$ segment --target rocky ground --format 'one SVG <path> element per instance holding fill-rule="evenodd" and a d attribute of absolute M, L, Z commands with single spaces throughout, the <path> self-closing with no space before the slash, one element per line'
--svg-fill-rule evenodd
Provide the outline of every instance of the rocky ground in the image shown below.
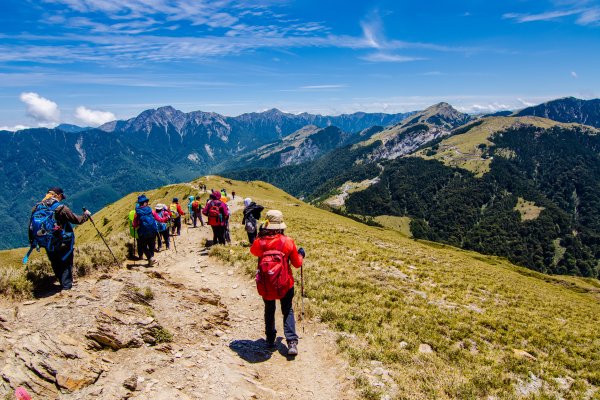
<path fill-rule="evenodd" d="M 279 337 L 276 351 L 267 351 L 263 337 L 263 305 L 251 277 L 210 257 L 203 244 L 211 234 L 209 227 L 183 228 L 182 235 L 176 238 L 177 252 L 172 249 L 157 254 L 158 265 L 149 269 L 144 262 L 127 262 L 124 268 L 112 273 L 77 281 L 73 291 L 56 294 L 50 293 L 37 299 L 20 303 L 3 302 L 0 307 L 0 396 L 11 399 L 16 387 L 23 386 L 37 399 L 341 399 L 354 398 L 348 368 L 335 346 L 336 334 L 314 321 L 306 321 L 299 345 L 300 354 L 294 358 L 287 356 L 287 348 Z M 283 332 L 278 314 L 278 332 Z"/>

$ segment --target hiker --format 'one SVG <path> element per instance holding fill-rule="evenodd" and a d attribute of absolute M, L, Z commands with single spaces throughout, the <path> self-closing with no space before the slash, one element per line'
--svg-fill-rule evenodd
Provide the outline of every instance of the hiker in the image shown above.
<path fill-rule="evenodd" d="M 261 213 L 264 209 L 264 207 L 255 203 L 249 197 L 244 200 L 244 205 L 242 225 L 244 225 L 245 229 L 247 233 L 250 245 L 252 245 L 254 242 L 258 233 L 258 222 L 261 217 Z"/>
<path fill-rule="evenodd" d="M 176 230 L 179 237 L 181 230 L 181 216 L 185 215 L 185 214 L 181 207 L 179 203 L 179 199 L 176 197 L 174 197 L 169 209 L 170 211 L 173 224 L 171 230 L 171 235 L 174 236 Z"/>
<path fill-rule="evenodd" d="M 128 220 L 130 232 L 130 236 L 133 237 L 134 241 L 134 248 L 131 253 L 138 251 L 137 252 L 137 256 L 141 261 L 143 255 L 141 247 L 139 243 L 138 237 L 137 230 L 135 230 L 133 226 L 133 222 L 135 215 L 135 209 L 129 212 L 128 216 Z M 132 257 L 136 257 L 133 254 L 132 255 Z"/>
<path fill-rule="evenodd" d="M 222 194 L 218 191 L 214 191 L 210 194 L 210 198 L 201 213 L 208 217 L 207 220 L 213 231 L 213 244 L 225 244 L 225 232 L 229 217 L 229 211 L 227 205 L 220 200 Z"/>
<path fill-rule="evenodd" d="M 170 213 L 166 206 L 166 205 L 160 203 L 155 206 L 155 210 L 159 217 L 163 219 L 165 218 L 168 220 L 164 222 L 158 222 L 158 233 L 156 236 L 156 243 L 157 241 L 156 251 L 160 252 L 162 245 L 163 240 L 168 251 L 170 249 L 169 230 L 169 226 L 168 222 L 171 217 Z"/>
<path fill-rule="evenodd" d="M 187 205 L 188 209 L 188 213 L 185 217 L 185 223 L 186 225 L 192 223 L 191 218 L 192 220 L 192 204 L 195 199 L 195 197 L 191 195 L 188 198 L 188 203 Z M 189 214 L 190 219 L 188 222 L 188 216 Z"/>
<path fill-rule="evenodd" d="M 221 191 L 221 196 L 223 197 L 227 197 L 227 193 L 225 188 L 222 188 Z"/>
<path fill-rule="evenodd" d="M 138 197 L 138 205 L 136 208 L 136 212 L 133 223 L 134 228 L 137 228 L 139 240 L 143 252 L 147 258 L 149 267 L 154 266 L 154 253 L 155 239 L 158 232 L 158 223 L 164 223 L 168 221 L 168 217 L 160 217 L 156 211 L 152 210 L 149 206 L 149 200 L 144 193 Z"/>
<path fill-rule="evenodd" d="M 274 348 L 276 336 L 275 321 L 276 300 L 280 299 L 280 304 L 283 317 L 284 334 L 288 345 L 288 355 L 294 356 L 298 354 L 298 336 L 295 329 L 295 321 L 292 303 L 294 292 L 294 281 L 290 264 L 297 268 L 302 266 L 305 253 L 303 248 L 297 249 L 294 240 L 283 233 L 286 227 L 281 210 L 269 210 L 266 215 L 265 229 L 262 230 L 258 238 L 254 242 L 250 249 L 251 254 L 260 258 L 256 278 L 258 292 L 263 298 L 265 306 L 264 312 L 266 341 L 270 348 Z"/>
<path fill-rule="evenodd" d="M 197 219 L 199 218 L 200 221 L 202 226 L 204 226 L 204 223 L 201 211 L 202 207 L 201 206 L 200 200 L 201 196 L 196 196 L 194 201 L 192 203 L 191 212 L 193 224 L 193 228 L 197 227 Z"/>
<path fill-rule="evenodd" d="M 233 191 L 231 192 L 232 198 L 233 201 L 235 198 L 235 191 Z"/>
<path fill-rule="evenodd" d="M 62 187 L 51 187 L 41 201 L 34 206 L 30 219 L 29 232 L 30 249 L 24 259 L 25 264 L 30 254 L 34 248 L 44 247 L 56 278 L 59 282 L 62 290 L 71 290 L 73 283 L 73 253 L 75 238 L 72 224 L 81 224 L 88 220 L 92 214 L 88 209 L 81 216 L 74 214 L 62 201 L 66 199 Z"/>

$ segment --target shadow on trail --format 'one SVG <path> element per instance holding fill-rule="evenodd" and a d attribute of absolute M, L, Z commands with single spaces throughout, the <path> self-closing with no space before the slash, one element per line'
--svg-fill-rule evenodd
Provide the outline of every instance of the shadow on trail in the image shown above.
<path fill-rule="evenodd" d="M 275 351 L 279 351 L 281 354 L 282 347 L 286 347 L 281 342 L 281 338 L 278 338 L 276 342 L 276 347 L 272 349 L 267 348 L 267 343 L 265 339 L 251 340 L 234 340 L 229 345 L 230 349 L 237 353 L 240 358 L 250 363 L 257 363 L 264 362 L 270 359 Z"/>

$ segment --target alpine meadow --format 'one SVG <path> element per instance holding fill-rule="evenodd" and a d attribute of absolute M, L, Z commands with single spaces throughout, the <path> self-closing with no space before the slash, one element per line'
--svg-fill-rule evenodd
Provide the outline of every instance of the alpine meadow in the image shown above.
<path fill-rule="evenodd" d="M 380 1 L 46 0 L 27 2 L 4 0 L 0 6 L 0 333 L 0 399 L 231 399 L 316 400 L 508 399 L 600 399 L 600 73 L 600 0 L 408 2 Z"/>

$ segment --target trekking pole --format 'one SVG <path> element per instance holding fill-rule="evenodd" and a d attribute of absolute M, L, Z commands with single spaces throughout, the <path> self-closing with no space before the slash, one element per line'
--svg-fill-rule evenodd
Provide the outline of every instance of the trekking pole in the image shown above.
<path fill-rule="evenodd" d="M 303 268 L 303 264 L 300 269 L 301 269 L 301 313 L 302 319 L 301 317 L 302 323 L 302 329 L 303 335 L 305 332 L 305 322 L 304 303 L 304 287 Z"/>
<path fill-rule="evenodd" d="M 108 244 L 103 236 L 95 224 L 91 216 L 89 216 L 89 219 L 92 224 L 96 230 L 98 234 L 106 246 L 113 258 L 117 267 L 121 266 L 120 265 L 116 257 L 110 248 Z M 83 211 L 85 212 L 88 210 L 84 207 L 83 206 Z"/>
<path fill-rule="evenodd" d="M 177 252 L 178 254 L 176 245 L 175 236 L 173 235 L 171 235 L 171 237 L 173 240 L 173 244 L 176 254 Z"/>

